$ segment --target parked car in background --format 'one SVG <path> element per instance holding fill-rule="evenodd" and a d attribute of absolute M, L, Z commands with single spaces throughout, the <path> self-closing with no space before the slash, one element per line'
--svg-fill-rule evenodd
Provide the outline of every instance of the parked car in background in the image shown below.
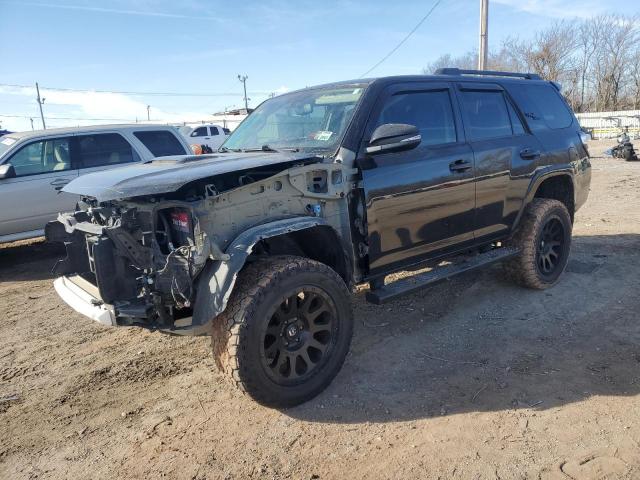
<path fill-rule="evenodd" d="M 203 125 L 192 128 L 188 127 L 180 129 L 181 133 L 186 137 L 188 142 L 192 147 L 197 146 L 204 146 L 209 147 L 210 151 L 209 153 L 217 150 L 230 134 L 230 129 L 217 125 L 209 124 L 211 125 Z"/>
<path fill-rule="evenodd" d="M 108 125 L 85 127 L 67 128 L 15 133 L 0 137 L 0 243 L 36 237 L 44 234 L 44 225 L 59 213 L 74 208 L 79 196 L 61 192 L 62 187 L 78 176 L 115 167 L 134 162 L 148 161 L 155 157 L 190 154 L 190 147 L 175 127 L 151 125 Z"/>

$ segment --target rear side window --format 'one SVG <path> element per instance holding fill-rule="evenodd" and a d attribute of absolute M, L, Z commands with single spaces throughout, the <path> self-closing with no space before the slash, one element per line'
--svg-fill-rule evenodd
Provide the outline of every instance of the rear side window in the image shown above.
<path fill-rule="evenodd" d="M 453 111 L 448 91 L 428 91 L 397 94 L 389 98 L 383 108 L 376 123 L 376 127 L 388 123 L 402 123 L 416 126 L 419 130 L 422 138 L 421 145 L 431 145 L 452 143 L 457 141 Z"/>
<path fill-rule="evenodd" d="M 133 133 L 149 150 L 155 157 L 177 155 L 184 155 L 188 153 L 176 137 L 171 132 L 165 131 L 139 131 Z"/>
<path fill-rule="evenodd" d="M 131 144 L 120 135 L 115 133 L 106 134 L 84 135 L 75 137 L 78 157 L 82 168 L 87 168 L 131 162 L 135 159 Z"/>
<path fill-rule="evenodd" d="M 217 127 L 210 127 L 211 136 L 215 136 L 219 134 L 218 131 Z"/>
<path fill-rule="evenodd" d="M 469 91 L 465 90 L 461 92 L 462 107 L 465 114 L 466 122 L 465 127 L 469 140 L 482 140 L 503 137 L 512 135 L 512 131 L 511 122 L 507 108 L 507 104 L 501 91 Z"/>
<path fill-rule="evenodd" d="M 230 133 L 230 129 L 226 128 L 223 128 L 224 133 L 225 135 L 229 135 Z"/>
<path fill-rule="evenodd" d="M 532 130 L 536 131 L 543 130 L 547 128 L 554 129 L 560 129 L 568 127 L 572 124 L 573 120 L 571 113 L 558 92 L 553 86 L 546 84 L 529 85 L 523 84 L 519 84 L 511 87 L 514 96 L 525 116 L 528 123 Z"/>

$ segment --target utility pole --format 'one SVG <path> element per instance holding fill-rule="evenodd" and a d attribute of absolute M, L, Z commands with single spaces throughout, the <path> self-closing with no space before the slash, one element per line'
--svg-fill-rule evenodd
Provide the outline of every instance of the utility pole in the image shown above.
<path fill-rule="evenodd" d="M 237 77 L 240 82 L 243 83 L 244 91 L 244 98 L 245 108 L 248 112 L 248 102 L 246 86 L 246 81 L 248 78 L 247 74 L 243 76 L 239 74 Z"/>
<path fill-rule="evenodd" d="M 39 86 L 37 82 L 36 81 L 37 99 L 37 100 L 39 107 L 41 118 L 43 129 L 46 129 L 45 119 L 44 118 L 42 105 L 44 104 L 45 98 L 41 99 L 40 95 Z"/>
<path fill-rule="evenodd" d="M 489 0 L 480 0 L 480 32 L 479 47 L 478 70 L 486 70 L 488 53 L 488 22 L 489 4 Z"/>
<path fill-rule="evenodd" d="M 149 122 L 150 120 L 150 105 L 147 105 L 147 118 Z"/>
<path fill-rule="evenodd" d="M 30 120 L 32 131 L 36 130 L 34 128 L 34 122 L 33 118 L 30 117 Z"/>

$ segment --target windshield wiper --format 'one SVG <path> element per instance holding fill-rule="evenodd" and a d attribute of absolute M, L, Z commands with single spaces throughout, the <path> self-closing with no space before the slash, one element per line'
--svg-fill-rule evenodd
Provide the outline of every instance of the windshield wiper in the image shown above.
<path fill-rule="evenodd" d="M 265 144 L 258 148 L 256 148 L 244 149 L 243 151 L 248 153 L 249 152 L 257 152 L 261 151 L 266 152 L 276 152 L 279 150 L 274 149 L 267 144 Z"/>
<path fill-rule="evenodd" d="M 218 150 L 219 153 L 226 153 L 231 151 L 234 152 L 242 152 L 242 149 L 231 149 L 227 147 L 221 146 Z"/>

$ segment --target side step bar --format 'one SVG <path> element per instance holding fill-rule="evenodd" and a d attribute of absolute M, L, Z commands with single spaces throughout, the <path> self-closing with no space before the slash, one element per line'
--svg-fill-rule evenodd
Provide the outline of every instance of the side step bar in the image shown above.
<path fill-rule="evenodd" d="M 484 267 L 493 263 L 505 260 L 515 256 L 519 253 L 519 249 L 505 247 L 503 248 L 495 249 L 485 253 L 475 255 L 468 260 L 455 264 L 435 268 L 427 272 L 415 275 L 411 277 L 407 277 L 366 293 L 366 300 L 372 304 L 381 305 L 391 301 L 403 295 L 409 294 L 424 288 L 438 283 L 460 274 Z"/>

